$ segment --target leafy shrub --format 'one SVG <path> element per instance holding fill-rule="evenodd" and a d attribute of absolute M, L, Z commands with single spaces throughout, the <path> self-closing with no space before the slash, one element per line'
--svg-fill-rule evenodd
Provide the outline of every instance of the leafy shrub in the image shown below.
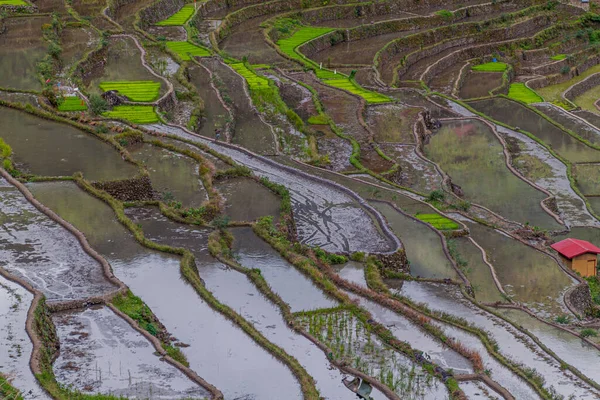
<path fill-rule="evenodd" d="M 96 115 L 100 115 L 108 110 L 108 103 L 100 96 L 96 94 L 92 94 L 90 97 L 90 103 L 91 111 Z"/>
<path fill-rule="evenodd" d="M 445 193 L 441 190 L 438 189 L 433 191 L 429 194 L 428 199 L 430 201 L 437 201 L 439 202 L 444 201 L 445 197 Z"/>
<path fill-rule="evenodd" d="M 582 337 L 595 337 L 597 336 L 597 332 L 595 329 L 589 328 L 584 328 L 580 333 Z"/>

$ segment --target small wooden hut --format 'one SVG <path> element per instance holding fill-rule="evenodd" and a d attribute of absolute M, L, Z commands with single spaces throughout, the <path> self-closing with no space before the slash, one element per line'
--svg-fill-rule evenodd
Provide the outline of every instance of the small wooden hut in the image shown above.
<path fill-rule="evenodd" d="M 565 239 L 550 246 L 559 253 L 567 265 L 573 270 L 577 272 L 583 277 L 596 276 L 597 274 L 597 255 L 600 254 L 600 248 L 586 241 L 572 238 Z"/>

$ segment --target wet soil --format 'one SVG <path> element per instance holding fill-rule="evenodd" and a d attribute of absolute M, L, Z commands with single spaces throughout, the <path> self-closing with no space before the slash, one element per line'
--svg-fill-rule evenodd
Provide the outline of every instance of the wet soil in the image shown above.
<path fill-rule="evenodd" d="M 485 72 L 467 71 L 459 92 L 459 97 L 463 99 L 476 98 L 490 96 L 489 92 L 502 84 L 502 73 Z"/>

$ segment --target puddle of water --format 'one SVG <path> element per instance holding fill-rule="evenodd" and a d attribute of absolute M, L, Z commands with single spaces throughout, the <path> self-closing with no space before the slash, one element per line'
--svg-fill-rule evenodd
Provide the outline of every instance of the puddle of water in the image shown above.
<path fill-rule="evenodd" d="M 226 399 L 249 398 L 274 400 L 284 398 L 297 399 L 301 398 L 299 386 L 289 371 L 222 315 L 212 310 L 180 275 L 179 258 L 170 254 L 155 252 L 142 247 L 121 224 L 117 222 L 113 212 L 106 204 L 82 191 L 71 183 L 45 183 L 32 185 L 38 198 L 85 233 L 92 246 L 105 256 L 113 268 L 115 275 L 131 288 L 153 311 L 159 319 L 178 340 L 191 346 L 182 349 L 194 371 L 223 392 Z M 184 225 L 173 224 L 175 232 L 168 232 L 162 223 L 157 224 L 152 220 L 134 218 L 134 222 L 141 224 L 149 239 L 166 236 L 190 240 Z M 205 239 L 201 242 L 195 241 L 195 252 L 201 249 L 206 252 L 208 230 L 200 228 L 195 231 Z M 204 258 L 198 257 L 198 266 L 216 262 L 206 253 Z M 136 216 L 138 211 L 128 209 L 127 214 L 131 217 Z M 182 304 L 187 305 L 193 312 L 185 312 Z M 175 241 L 170 243 L 181 247 L 182 243 Z"/>
<path fill-rule="evenodd" d="M 293 312 L 323 308 L 337 307 L 337 302 L 329 298 L 306 277 L 293 266 L 285 260 L 273 249 L 253 232 L 252 228 L 236 228 L 232 230 L 235 238 L 234 251 L 239 258 L 240 264 L 248 268 L 258 268 L 273 290 L 280 295 L 285 302 L 289 304 Z"/>
<path fill-rule="evenodd" d="M 189 70 L 191 83 L 194 85 L 200 96 L 204 101 L 204 117 L 200 128 L 197 132 L 204 136 L 215 138 L 215 129 L 226 127 L 226 121 L 229 116 L 228 112 L 221 103 L 214 89 L 210 86 L 211 80 L 210 76 L 204 68 L 194 65 Z"/>
<path fill-rule="evenodd" d="M 265 177 L 276 183 L 286 186 L 290 191 L 298 235 L 301 241 L 312 246 L 318 246 L 328 251 L 335 252 L 352 252 L 356 251 L 373 252 L 389 251 L 393 247 L 389 240 L 381 233 L 379 225 L 373 220 L 370 214 L 353 198 L 338 188 L 327 185 L 313 178 L 302 176 L 237 150 L 190 135 L 182 130 L 160 125 L 150 125 L 149 128 L 208 145 L 216 151 L 229 156 L 237 162 L 252 169 L 255 174 L 261 177 Z"/>
<path fill-rule="evenodd" d="M 466 222 L 471 231 L 471 235 L 476 242 L 486 250 L 490 262 L 495 268 L 499 280 L 507 293 L 520 302 L 527 304 L 530 308 L 543 315 L 562 313 L 564 307 L 562 297 L 563 292 L 573 284 L 573 280 L 566 274 L 552 258 L 518 241 L 496 231 L 478 224 Z"/>
<path fill-rule="evenodd" d="M 502 73 L 480 72 L 468 71 L 459 92 L 459 97 L 465 99 L 489 96 L 490 90 L 497 88 L 502 84 Z"/>
<path fill-rule="evenodd" d="M 439 342 L 424 332 L 416 325 L 401 315 L 365 298 L 346 292 L 352 299 L 358 301 L 360 306 L 369 311 L 376 321 L 384 325 L 393 333 L 396 338 L 406 341 L 413 348 L 424 352 L 431 357 L 431 360 L 445 369 L 451 369 L 457 374 L 466 374 L 473 373 L 473 369 L 470 362 L 462 356 Z"/>
<path fill-rule="evenodd" d="M 481 205 L 485 206 L 507 218 L 524 223 L 529 222 L 535 225 L 545 227 L 552 227 L 556 226 L 554 219 L 541 208 L 540 202 L 547 197 L 544 193 L 536 190 L 513 174 L 507 167 L 502 145 L 487 125 L 478 120 L 444 121 L 442 128 L 431 138 L 430 142 L 425 148 L 426 156 L 439 164 L 444 171 L 451 177 L 454 183 L 460 185 L 465 194 L 465 198 Z"/>
<path fill-rule="evenodd" d="M 456 288 L 446 285 L 412 282 L 404 282 L 398 292 L 416 302 L 424 303 L 431 309 L 441 311 L 464 319 L 476 326 L 488 332 L 489 336 L 495 339 L 499 345 L 499 352 L 517 362 L 534 369 L 544 377 L 547 383 L 546 387 L 553 387 L 558 393 L 567 397 L 573 394 L 578 398 L 592 399 L 597 396 L 587 385 L 571 374 L 560 369 L 560 365 L 556 360 L 552 359 L 531 340 L 500 319 L 477 308 L 463 298 Z M 527 384 L 493 358 L 477 338 L 461 330 L 444 324 L 440 324 L 450 337 L 454 337 L 469 347 L 479 351 L 486 367 L 492 371 L 491 377 L 511 392 L 517 399 L 532 399 L 539 398 Z"/>
<path fill-rule="evenodd" d="M 0 276 L 0 361 L 0 372 L 9 379 L 14 387 L 20 390 L 25 400 L 39 399 L 43 400 L 51 399 L 38 384 L 29 366 L 29 362 L 33 347 L 30 339 L 26 332 L 25 328 L 28 310 L 33 299 L 33 295 L 22 287 Z"/>
<path fill-rule="evenodd" d="M 502 314 L 519 324 L 539 338 L 544 344 L 558 355 L 562 359 L 576 368 L 587 377 L 597 382 L 600 380 L 600 363 L 597 362 L 600 358 L 600 352 L 577 337 L 541 322 L 518 310 L 502 310 Z"/>
<path fill-rule="evenodd" d="M 503 98 L 492 99 L 473 102 L 468 104 L 473 108 L 499 121 L 507 124 L 513 127 L 518 127 L 534 135 L 552 147 L 556 152 L 572 162 L 600 161 L 600 152 L 589 147 L 580 142 L 532 111 L 517 103 Z"/>
<path fill-rule="evenodd" d="M 411 361 L 407 357 L 384 344 L 378 337 L 370 333 L 363 324 L 350 313 L 346 311 L 334 312 L 298 317 L 298 322 L 310 333 L 333 350 L 333 358 L 346 360 L 350 365 L 379 380 L 396 392 L 403 399 L 448 399 L 447 390 L 439 380 L 424 372 L 421 367 Z"/>
<path fill-rule="evenodd" d="M 257 112 L 253 107 L 250 99 L 246 96 L 244 87 L 245 83 L 244 79 L 228 67 L 217 61 L 206 61 L 204 64 L 212 70 L 224 84 L 228 95 L 231 99 L 235 110 L 235 132 L 232 139 L 232 142 L 259 154 L 274 154 L 276 150 L 275 140 L 270 126 L 262 121 Z"/>
<path fill-rule="evenodd" d="M 414 220 L 400 213 L 388 204 L 373 202 L 371 204 L 382 213 L 396 234 L 401 240 L 405 248 L 407 257 L 410 264 L 410 272 L 412 276 L 427 278 L 449 278 L 456 279 L 457 275 L 452 265 L 443 250 L 441 239 L 436 232 L 424 224 Z"/>
<path fill-rule="evenodd" d="M 130 150 L 133 157 L 144 164 L 148 170 L 153 187 L 160 193 L 163 199 L 178 201 L 182 203 L 184 207 L 199 207 L 208 197 L 206 191 L 203 186 L 198 173 L 198 164 L 195 160 L 180 154 L 149 144 L 143 144 L 140 146 L 136 146 Z"/>
<path fill-rule="evenodd" d="M 51 22 L 49 17 L 27 17 L 23 18 L 15 18 L 5 19 L 4 24 L 7 30 L 0 37 L 0 87 L 27 90 L 41 90 L 41 85 L 37 73 L 37 63 L 43 59 L 47 52 L 47 43 L 43 40 L 41 28 L 43 24 Z"/>
<path fill-rule="evenodd" d="M 203 397 L 208 395 L 207 391 L 190 380 L 180 371 L 173 366 L 161 360 L 154 354 L 155 350 L 151 343 L 122 319 L 106 307 L 96 307 L 80 311 L 60 312 L 52 316 L 61 345 L 61 351 L 53 367 L 58 382 L 75 388 L 85 393 L 100 393 L 131 397 L 153 399 L 179 399 L 183 397 Z"/>
<path fill-rule="evenodd" d="M 2 123 L 2 137 L 13 149 L 13 158 L 18 167 L 33 174 L 48 176 L 69 176 L 80 170 L 86 178 L 92 180 L 111 180 L 132 177 L 137 173 L 137 167 L 121 159 L 117 150 L 89 134 L 67 125 L 39 118 L 16 110 L 0 107 L 0 119 Z"/>
<path fill-rule="evenodd" d="M 348 281 L 356 284 L 364 288 L 367 288 L 367 285 L 365 275 L 364 266 L 362 263 L 354 261 L 348 261 L 346 264 L 333 266 L 339 276 L 344 279 Z"/>
<path fill-rule="evenodd" d="M 0 180 L 0 222 L 3 228 L 0 232 L 0 252 L 1 266 L 9 272 L 25 279 L 33 286 L 43 292 L 49 301 L 80 299 L 96 295 L 101 295 L 116 289 L 105 277 L 101 265 L 84 251 L 75 236 L 40 212 L 24 198 L 18 190 L 4 180 Z"/>
<path fill-rule="evenodd" d="M 277 221 L 280 211 L 280 198 L 268 189 L 252 179 L 248 178 L 234 178 L 219 182 L 215 186 L 220 192 L 226 200 L 225 209 L 224 213 L 230 217 L 232 221 L 254 221 L 263 216 L 271 215 Z"/>

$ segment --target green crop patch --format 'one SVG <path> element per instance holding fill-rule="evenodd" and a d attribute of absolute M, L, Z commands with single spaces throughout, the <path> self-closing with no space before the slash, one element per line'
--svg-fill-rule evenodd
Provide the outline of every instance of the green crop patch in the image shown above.
<path fill-rule="evenodd" d="M 524 102 L 528 104 L 535 103 L 543 102 L 543 99 L 534 91 L 530 89 L 523 83 L 514 83 L 510 85 L 508 96 L 510 98 Z"/>
<path fill-rule="evenodd" d="M 29 5 L 29 4 L 22 0 L 0 0 L 0 6 L 8 5 L 21 6 L 25 6 Z"/>
<path fill-rule="evenodd" d="M 88 109 L 87 105 L 86 105 L 85 101 L 77 96 L 70 96 L 68 97 L 64 97 L 60 102 L 58 106 L 59 111 L 67 112 L 76 111 L 84 111 Z"/>
<path fill-rule="evenodd" d="M 302 62 L 306 60 L 298 53 L 296 52 L 296 48 L 306 42 L 316 38 L 334 30 L 333 28 L 319 27 L 302 27 L 296 31 L 293 35 L 288 38 L 279 40 L 277 43 L 281 51 L 290 57 Z"/>
<path fill-rule="evenodd" d="M 150 102 L 155 100 L 159 97 L 160 83 L 152 81 L 114 81 L 110 82 L 103 82 L 98 85 L 105 92 L 113 90 L 117 91 L 128 98 L 132 101 L 141 102 Z"/>
<path fill-rule="evenodd" d="M 246 80 L 251 90 L 257 90 L 264 89 L 269 87 L 269 80 L 256 74 L 255 72 L 248 68 L 246 66 L 244 63 L 234 63 L 229 65 Z"/>
<path fill-rule="evenodd" d="M 506 63 L 496 62 L 488 62 L 490 63 L 486 63 L 473 66 L 472 69 L 473 71 L 486 72 L 502 72 L 506 70 L 508 66 Z"/>
<path fill-rule="evenodd" d="M 565 54 L 558 54 L 552 57 L 551 56 L 551 60 L 558 61 L 563 60 L 567 58 L 567 55 Z"/>
<path fill-rule="evenodd" d="M 168 18 L 155 24 L 158 26 L 180 26 L 185 24 L 195 12 L 195 8 L 193 4 L 186 4 L 177 12 Z"/>
<path fill-rule="evenodd" d="M 443 216 L 438 214 L 433 213 L 431 214 L 419 214 L 415 215 L 416 218 L 424 222 L 428 223 L 437 229 L 442 230 L 454 230 L 459 228 L 459 225 L 455 222 Z"/>
<path fill-rule="evenodd" d="M 190 61 L 194 57 L 206 57 L 211 55 L 210 51 L 204 48 L 195 45 L 188 42 L 176 41 L 167 41 L 166 44 L 167 48 L 176 53 L 182 60 L 186 61 Z"/>
<path fill-rule="evenodd" d="M 130 106 L 122 105 L 115 107 L 110 111 L 104 113 L 103 115 L 108 118 L 122 119 L 137 124 L 147 124 L 159 122 L 158 116 L 154 110 L 154 106 L 140 106 L 142 105 Z"/>
<path fill-rule="evenodd" d="M 383 103 L 391 101 L 387 96 L 374 92 L 365 89 L 361 87 L 351 80 L 346 78 L 347 79 L 336 79 L 326 80 L 323 82 L 330 86 L 348 91 L 365 99 L 369 103 Z"/>

